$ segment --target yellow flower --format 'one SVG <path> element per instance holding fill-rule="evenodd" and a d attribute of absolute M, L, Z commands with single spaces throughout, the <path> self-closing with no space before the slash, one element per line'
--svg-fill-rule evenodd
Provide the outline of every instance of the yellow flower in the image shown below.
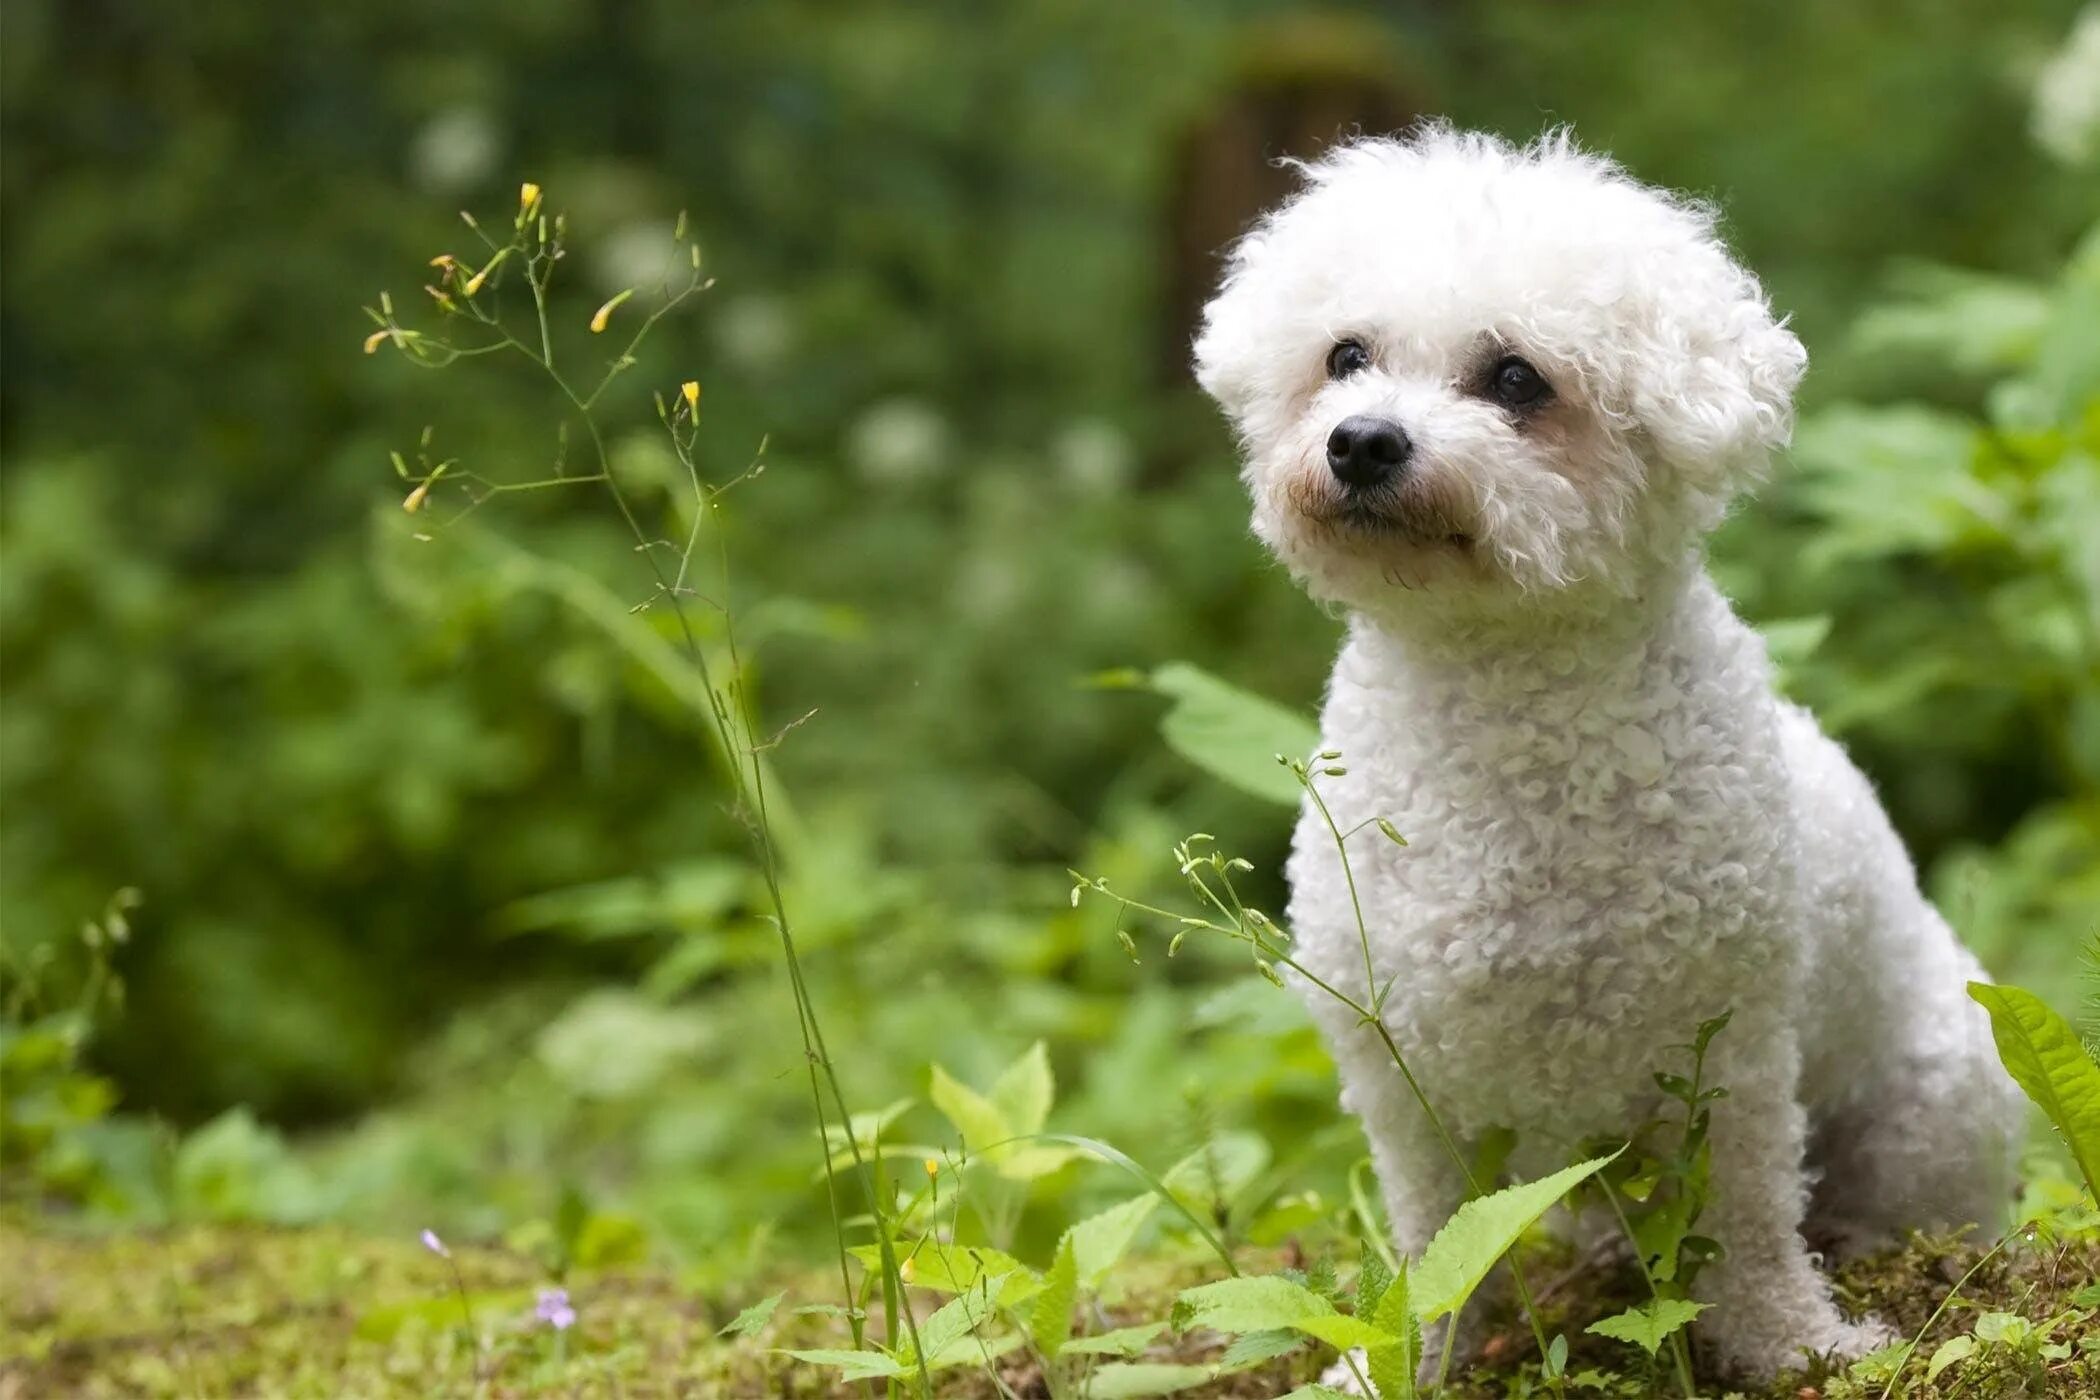
<path fill-rule="evenodd" d="M 425 502 L 434 478 L 426 478 L 423 482 L 419 483 L 403 502 L 404 512 L 415 514 Z"/>
<path fill-rule="evenodd" d="M 681 386 L 681 393 L 689 409 L 696 412 L 701 390 L 698 381 L 685 381 Z"/>
<path fill-rule="evenodd" d="M 529 181 L 521 184 L 520 191 L 520 221 L 530 217 L 540 202 L 542 195 L 541 187 L 537 184 Z"/>
<path fill-rule="evenodd" d="M 607 328 L 612 313 L 633 294 L 631 288 L 622 291 L 606 302 L 595 312 L 590 322 L 590 329 L 594 334 L 601 333 Z"/>
<path fill-rule="evenodd" d="M 363 349 L 366 354 L 374 354 L 381 344 L 394 334 L 391 328 L 382 328 L 369 335 L 363 342 Z"/>
<path fill-rule="evenodd" d="M 923 1163 L 923 1168 L 929 1177 L 937 1176 L 940 1168 L 940 1164 L 937 1158 L 927 1157 Z"/>
<path fill-rule="evenodd" d="M 899 1269 L 899 1276 L 902 1281 L 908 1283 L 913 1280 L 915 1273 L 915 1261 L 909 1257 L 901 1262 Z"/>

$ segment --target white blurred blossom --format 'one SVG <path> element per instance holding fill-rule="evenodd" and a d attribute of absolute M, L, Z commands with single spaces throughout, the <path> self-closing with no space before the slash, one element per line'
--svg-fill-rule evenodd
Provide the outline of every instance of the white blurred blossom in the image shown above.
<path fill-rule="evenodd" d="M 876 484 L 901 485 L 931 478 L 946 469 L 949 453 L 949 425 L 937 410 L 922 401 L 908 398 L 895 398 L 878 403 L 862 413 L 849 429 L 846 446 L 847 458 L 864 479 Z"/>
<path fill-rule="evenodd" d="M 2048 153 L 2069 165 L 2084 165 L 2100 154 L 2100 5 L 2088 5 L 2080 14 L 2065 42 L 2039 73 L 2033 95 L 2032 129 L 2035 139 Z"/>
<path fill-rule="evenodd" d="M 1083 492 L 1106 495 L 1120 489 L 1130 477 L 1134 463 L 1134 453 L 1128 437 L 1112 423 L 1096 418 L 1084 418 L 1068 423 L 1050 443 L 1050 455 L 1064 479 Z"/>
<path fill-rule="evenodd" d="M 483 108 L 470 105 L 457 105 L 436 113 L 412 137 L 408 157 L 411 180 L 421 189 L 441 196 L 464 193 L 489 179 L 501 156 L 502 138 L 495 122 Z"/>
<path fill-rule="evenodd" d="M 786 308 L 774 297 L 748 293 L 728 300 L 718 308 L 714 320 L 717 342 L 726 359 L 744 371 L 760 374 L 783 366 L 793 346 L 793 326 Z"/>

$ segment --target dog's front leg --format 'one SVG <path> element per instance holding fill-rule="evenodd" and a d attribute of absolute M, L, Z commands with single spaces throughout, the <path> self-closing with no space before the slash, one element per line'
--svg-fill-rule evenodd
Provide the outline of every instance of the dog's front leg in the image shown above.
<path fill-rule="evenodd" d="M 1700 1278 L 1699 1297 L 1715 1305 L 1700 1321 L 1699 1332 L 1713 1343 L 1724 1369 L 1764 1378 L 1803 1363 L 1807 1352 L 1857 1356 L 1886 1343 L 1891 1335 L 1876 1323 L 1848 1323 L 1839 1312 L 1801 1234 L 1809 1195 L 1805 1176 L 1806 1116 L 1797 1099 L 1800 1056 L 1791 1029 L 1772 1018 L 1739 1015 L 1723 1036 L 1709 1065 L 1709 1082 L 1726 1087 L 1729 1096 L 1712 1104 L 1710 1194 L 1700 1228 L 1721 1243 L 1725 1256 Z"/>

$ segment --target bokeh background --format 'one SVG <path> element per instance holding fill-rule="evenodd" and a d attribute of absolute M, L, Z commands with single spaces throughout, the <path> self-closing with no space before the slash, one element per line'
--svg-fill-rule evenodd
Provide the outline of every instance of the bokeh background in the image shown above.
<path fill-rule="evenodd" d="M 438 450 L 499 478 L 541 474 L 562 415 L 524 364 L 433 373 L 359 347 L 380 290 L 416 316 L 430 256 L 465 244 L 460 208 L 503 222 L 531 179 L 572 229 L 555 322 L 586 361 L 590 310 L 624 286 L 651 286 L 683 209 L 717 286 L 664 324 L 606 409 L 616 462 L 648 504 L 664 460 L 648 392 L 704 384 L 703 458 L 724 477 L 767 450 L 724 525 L 763 706 L 777 722 L 815 711 L 773 755 L 797 814 L 787 872 L 817 1001 L 857 1106 L 922 1098 L 933 1061 L 976 1083 L 1040 1038 L 1059 1070 L 1058 1125 L 1163 1161 L 1223 1130 L 1244 1135 L 1284 1182 L 1328 1183 L 1362 1150 L 1337 1119 L 1327 1064 L 1294 1010 L 1227 950 L 1130 962 L 1099 908 L 1069 909 L 1067 866 L 1164 889 L 1174 840 L 1200 827 L 1251 858 L 1270 899 L 1289 813 L 1193 767 L 1159 739 L 1160 699 L 1087 678 L 1184 659 L 1300 710 L 1314 704 L 1336 633 L 1249 541 L 1226 433 L 1188 381 L 1185 345 L 1222 245 L 1289 181 L 1270 161 L 1431 113 L 1522 138 L 1561 120 L 1650 180 L 1707 194 L 1813 353 L 1796 458 L 1717 541 L 1717 569 L 1749 617 L 1768 625 L 1787 680 L 1870 768 L 1942 907 L 1999 973 L 2072 1003 L 2076 945 L 2100 920 L 2100 252 L 2099 21 L 2065 0 L 1668 7 L 1546 0 L 1341 6 L 1034 0 L 1005 6 L 389 0 L 325 7 L 12 0 L 4 15 L 0 797 L 8 1191 L 112 1221 L 333 1219 L 498 1233 L 585 1200 L 605 1226 L 726 1276 L 827 1229 L 792 1004 L 737 827 L 689 714 L 600 626 L 488 565 L 491 536 L 645 596 L 631 541 L 595 498 L 509 504 L 422 541 L 387 459 L 432 424 Z"/>

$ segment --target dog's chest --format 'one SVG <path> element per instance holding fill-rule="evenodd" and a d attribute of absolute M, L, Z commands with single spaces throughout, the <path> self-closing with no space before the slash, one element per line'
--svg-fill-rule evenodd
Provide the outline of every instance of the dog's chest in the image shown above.
<path fill-rule="evenodd" d="M 1760 667 L 1676 666 L 1666 654 L 1612 686 L 1543 686 L 1519 702 L 1458 687 L 1360 688 L 1345 655 L 1323 723 L 1325 744 L 1342 752 L 1346 775 L 1324 779 L 1321 790 L 1343 831 L 1384 816 L 1409 840 L 1400 849 L 1369 825 L 1347 843 L 1376 974 L 1391 983 L 1385 1019 L 1427 1077 L 1464 1088 L 1465 1108 L 1486 1123 L 1607 1117 L 1626 1094 L 1646 1089 L 1661 1047 L 1687 1040 L 1694 1026 L 1775 977 L 1773 932 L 1789 900 L 1784 787 Z M 1292 920 L 1304 962 L 1323 977 L 1364 984 L 1363 948 L 1331 832 L 1311 810 L 1298 827 L 1291 866 Z"/>

